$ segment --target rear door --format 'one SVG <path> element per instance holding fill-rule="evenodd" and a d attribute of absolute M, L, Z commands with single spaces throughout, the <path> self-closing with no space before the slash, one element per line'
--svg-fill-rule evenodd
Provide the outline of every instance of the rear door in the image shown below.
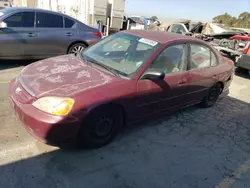
<path fill-rule="evenodd" d="M 190 43 L 189 46 L 189 53 L 190 51 L 189 60 L 189 69 L 190 79 L 188 84 L 191 91 L 190 96 L 194 101 L 201 101 L 203 98 L 207 93 L 208 89 L 212 87 L 218 80 L 219 75 L 220 73 L 218 57 L 217 56 L 209 46 L 198 43 Z"/>
<path fill-rule="evenodd" d="M 36 11 L 35 30 L 33 34 L 36 36 L 30 38 L 30 43 L 32 47 L 33 45 L 32 54 L 33 54 L 38 57 L 44 58 L 49 57 L 66 54 L 69 46 L 74 39 L 76 35 L 76 29 L 74 28 L 75 22 L 72 20 L 63 16 L 64 15 L 50 13 L 46 12 L 38 11 L 37 13 Z"/>
<path fill-rule="evenodd" d="M 30 40 L 31 45 L 35 46 L 33 49 L 32 53 L 36 55 L 36 56 L 47 57 L 64 54 L 65 52 L 65 46 L 62 45 L 66 37 L 63 31 L 64 23 L 64 21 L 63 16 L 58 15 L 45 12 L 36 12 L 35 28 L 36 32 L 34 33 L 37 35 Z"/>
<path fill-rule="evenodd" d="M 21 12 L 15 13 L 11 15 L 4 19 L 3 20 L 4 24 L 5 22 L 7 26 L 8 27 L 0 29 L 0 55 L 1 57 L 5 57 L 22 56 L 29 56 L 33 48 L 34 47 L 30 45 L 30 41 L 32 33 L 34 33 L 34 28 L 35 12 L 29 11 L 23 11 L 25 12 Z"/>

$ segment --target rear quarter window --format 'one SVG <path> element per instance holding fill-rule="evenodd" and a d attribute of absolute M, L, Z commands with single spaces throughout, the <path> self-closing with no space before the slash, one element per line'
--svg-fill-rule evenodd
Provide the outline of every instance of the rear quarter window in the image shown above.
<path fill-rule="evenodd" d="M 72 28 L 75 23 L 74 21 L 70 19 L 65 17 L 64 20 L 65 18 L 65 28 Z"/>

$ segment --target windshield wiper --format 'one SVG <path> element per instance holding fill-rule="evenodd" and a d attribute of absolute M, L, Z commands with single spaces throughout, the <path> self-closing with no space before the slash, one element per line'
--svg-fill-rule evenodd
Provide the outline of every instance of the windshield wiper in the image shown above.
<path fill-rule="evenodd" d="M 78 53 L 78 54 L 82 60 L 86 63 L 88 63 L 89 62 L 86 57 L 86 56 L 83 55 L 83 53 Z"/>
<path fill-rule="evenodd" d="M 90 60 L 89 62 L 93 63 L 107 70 L 117 76 L 119 76 L 118 72 L 115 70 L 111 68 L 100 63 L 99 62 Z"/>
<path fill-rule="evenodd" d="M 92 60 L 88 60 L 88 62 L 95 64 L 99 66 L 112 73 L 117 76 L 120 76 L 118 72 L 116 70 L 104 65 L 105 64 L 102 64 L 95 60 L 91 59 Z"/>
<path fill-rule="evenodd" d="M 118 76 L 122 75 L 123 76 L 127 77 L 127 74 L 126 74 L 122 72 L 109 67 L 103 64 L 102 64 L 95 60 L 91 58 L 89 58 L 85 56 L 81 53 L 80 55 L 83 60 L 88 64 L 91 64 L 92 63 L 97 65 L 101 67 L 115 75 Z"/>

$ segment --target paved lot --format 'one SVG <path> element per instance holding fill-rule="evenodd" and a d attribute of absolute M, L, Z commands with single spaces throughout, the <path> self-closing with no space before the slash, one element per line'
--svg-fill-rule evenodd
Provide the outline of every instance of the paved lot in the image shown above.
<path fill-rule="evenodd" d="M 8 106 L 7 89 L 7 82 L 22 70 L 22 66 L 16 67 L 16 63 L 9 65 L 5 63 L 0 72 L 0 146 L 0 188 L 70 188 L 148 188 L 229 188 L 250 188 L 250 118 L 249 114 L 250 108 L 250 79 L 247 75 L 235 76 L 231 87 L 229 96 L 220 99 L 215 107 L 208 109 L 201 109 L 197 107 L 188 108 L 153 121 L 141 123 L 126 130 L 110 145 L 98 150 L 86 151 L 79 151 L 72 149 L 62 149 L 46 146 L 38 142 L 26 133 L 16 121 Z"/>

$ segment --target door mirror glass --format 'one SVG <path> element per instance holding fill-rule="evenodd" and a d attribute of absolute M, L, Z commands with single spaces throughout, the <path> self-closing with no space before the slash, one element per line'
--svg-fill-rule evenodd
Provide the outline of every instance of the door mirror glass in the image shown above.
<path fill-rule="evenodd" d="M 163 80 L 165 77 L 165 73 L 160 71 L 154 70 L 149 70 L 147 71 L 143 74 L 143 75 L 141 79 L 158 80 Z"/>
<path fill-rule="evenodd" d="M 7 24 L 4 22 L 0 22 L 0 28 L 2 29 L 3 28 L 7 28 Z"/>

